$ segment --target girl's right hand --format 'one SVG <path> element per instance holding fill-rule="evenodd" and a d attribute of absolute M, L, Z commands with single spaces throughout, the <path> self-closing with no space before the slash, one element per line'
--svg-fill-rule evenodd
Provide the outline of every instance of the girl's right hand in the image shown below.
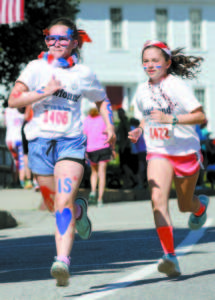
<path fill-rule="evenodd" d="M 128 137 L 131 141 L 132 143 L 136 143 L 142 134 L 142 132 L 141 128 L 137 127 L 139 128 L 136 128 L 133 130 L 129 132 L 128 133 Z"/>
<path fill-rule="evenodd" d="M 46 94 L 51 95 L 57 91 L 58 90 L 64 87 L 62 86 L 61 81 L 57 80 L 56 81 L 55 75 L 53 75 L 51 80 L 50 80 L 45 88 L 45 90 L 44 88 Z"/>

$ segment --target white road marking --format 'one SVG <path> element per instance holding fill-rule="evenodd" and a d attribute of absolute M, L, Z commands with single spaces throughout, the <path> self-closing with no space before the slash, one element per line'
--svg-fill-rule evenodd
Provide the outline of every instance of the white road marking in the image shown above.
<path fill-rule="evenodd" d="M 92 290 L 90 291 L 88 295 L 84 295 L 77 298 L 83 300 L 94 300 L 99 299 L 112 294 L 118 290 L 122 288 L 130 285 L 134 282 L 142 279 L 152 274 L 157 271 L 157 265 L 155 264 L 150 264 L 133 273 L 126 276 L 109 284 L 105 287 L 100 289 Z M 208 219 L 205 224 L 200 230 L 194 231 L 190 231 L 186 238 L 180 243 L 176 249 L 176 251 L 177 255 L 182 256 L 187 253 L 191 251 L 191 250 L 200 239 L 201 239 L 205 232 L 208 226 L 209 227 L 212 223 L 212 219 Z"/>

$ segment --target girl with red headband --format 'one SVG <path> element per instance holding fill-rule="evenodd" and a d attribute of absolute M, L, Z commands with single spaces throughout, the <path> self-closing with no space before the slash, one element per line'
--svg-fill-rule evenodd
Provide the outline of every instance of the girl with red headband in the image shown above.
<path fill-rule="evenodd" d="M 25 128 L 25 132 L 29 149 L 29 166 L 36 178 L 45 203 L 49 210 L 55 212 L 56 220 L 56 231 L 55 236 L 57 255 L 51 269 L 51 275 L 57 279 L 57 285 L 66 286 L 69 281 L 70 254 L 76 229 L 82 239 L 89 239 L 92 231 L 91 222 L 87 215 L 87 200 L 81 197 L 76 197 L 83 176 L 85 160 L 86 138 L 83 132 L 83 125 L 81 121 L 81 101 L 84 96 L 96 104 L 106 124 L 107 130 L 106 142 L 114 145 L 116 137 L 114 129 L 111 105 L 104 90 L 94 74 L 88 67 L 78 63 L 78 50 L 84 42 L 92 41 L 83 30 L 79 32 L 73 22 L 65 17 L 53 21 L 49 27 L 44 32 L 46 45 L 49 52 L 42 52 L 38 59 L 29 63 L 18 78 L 9 98 L 9 106 L 14 107 L 24 107 L 31 104 L 33 109 L 33 117 Z"/>
<path fill-rule="evenodd" d="M 200 144 L 198 136 L 195 130 L 195 125 L 204 123 L 206 118 L 201 105 L 188 87 L 181 78 L 194 78 L 198 72 L 198 68 L 203 59 L 201 57 L 185 56 L 182 48 L 171 51 L 165 43 L 158 41 L 147 41 L 142 51 L 142 61 L 144 70 L 149 78 L 146 82 L 140 85 L 136 94 L 136 99 L 135 110 L 137 114 L 142 114 L 143 118 L 140 127 L 130 132 L 129 137 L 132 142 L 136 142 L 143 133 L 146 142 L 147 150 L 147 174 L 150 190 L 156 229 L 164 252 L 164 255 L 158 263 L 158 271 L 164 273 L 168 276 L 173 277 L 179 276 L 181 273 L 174 249 L 173 228 L 171 222 L 168 206 L 168 199 L 173 179 L 175 185 L 178 201 L 178 205 L 181 212 L 191 212 L 188 223 L 191 230 L 196 230 L 202 227 L 206 220 L 206 212 L 209 200 L 206 196 L 202 195 L 198 196 L 194 195 L 194 191 L 202 164 L 202 156 L 200 150 Z"/>

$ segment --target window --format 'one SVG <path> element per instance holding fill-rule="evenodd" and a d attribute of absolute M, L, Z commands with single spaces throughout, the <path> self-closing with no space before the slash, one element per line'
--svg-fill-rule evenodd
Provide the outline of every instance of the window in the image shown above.
<path fill-rule="evenodd" d="M 156 9 L 156 36 L 158 40 L 165 42 L 167 42 L 167 33 L 168 17 L 167 10 L 165 9 Z"/>
<path fill-rule="evenodd" d="M 196 88 L 195 90 L 194 88 L 194 93 L 196 97 L 199 101 L 204 109 L 205 107 L 205 89 L 203 88 Z"/>
<path fill-rule="evenodd" d="M 194 48 L 201 48 L 201 42 L 202 24 L 202 19 L 201 10 L 197 9 L 194 9 L 190 11 L 190 20 L 191 38 L 191 47 Z"/>
<path fill-rule="evenodd" d="M 111 8 L 110 11 L 111 29 L 111 47 L 115 49 L 121 49 L 122 47 L 122 9 L 120 8 Z"/>

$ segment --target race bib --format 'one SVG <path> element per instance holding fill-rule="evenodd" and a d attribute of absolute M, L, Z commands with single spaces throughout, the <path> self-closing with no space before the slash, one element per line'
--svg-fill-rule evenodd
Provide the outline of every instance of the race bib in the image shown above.
<path fill-rule="evenodd" d="M 174 144 L 174 127 L 171 125 L 173 124 L 153 124 L 149 125 L 149 135 L 150 143 L 156 146 L 165 146 Z"/>
<path fill-rule="evenodd" d="M 70 128 L 72 120 L 72 114 L 70 111 L 60 110 L 45 110 L 40 116 L 40 121 L 39 119 L 40 125 L 40 129 L 43 131 L 49 131 L 63 133 L 67 131 Z"/>

